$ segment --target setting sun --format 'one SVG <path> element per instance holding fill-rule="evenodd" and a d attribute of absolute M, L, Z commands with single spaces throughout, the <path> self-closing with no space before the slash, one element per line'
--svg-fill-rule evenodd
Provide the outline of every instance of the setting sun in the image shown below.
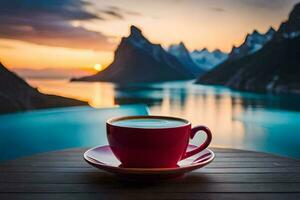
<path fill-rule="evenodd" d="M 101 64 L 95 64 L 94 69 L 97 71 L 101 71 L 103 69 Z"/>

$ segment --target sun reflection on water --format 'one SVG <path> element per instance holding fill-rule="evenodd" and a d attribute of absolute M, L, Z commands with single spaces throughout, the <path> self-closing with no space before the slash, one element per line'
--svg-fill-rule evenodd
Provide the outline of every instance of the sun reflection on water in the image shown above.
<path fill-rule="evenodd" d="M 255 150 L 277 153 L 284 155 L 300 156 L 299 151 L 300 136 L 295 134 L 285 135 L 281 135 L 287 132 L 292 133 L 298 133 L 300 129 L 300 124 L 296 119 L 300 118 L 300 113 L 295 113 L 282 110 L 282 106 L 295 109 L 300 109 L 294 102 L 299 102 L 299 99 L 283 99 L 279 97 L 273 96 L 234 92 L 222 87 L 214 87 L 194 85 L 192 82 L 178 82 L 155 84 L 142 84 L 131 87 L 122 85 L 116 86 L 110 83 L 93 83 L 73 82 L 71 83 L 66 80 L 42 80 L 32 79 L 28 82 L 34 86 L 39 88 L 40 91 L 47 93 L 60 95 L 87 101 L 91 106 L 99 108 L 104 107 L 110 107 L 118 104 L 139 103 L 143 103 L 149 106 L 151 114 L 156 115 L 176 116 L 190 120 L 194 126 L 199 125 L 206 125 L 213 131 L 213 145 L 218 146 Z M 198 144 L 202 137 L 198 135 L 194 140 L 194 144 Z M 281 142 L 288 137 L 294 137 L 286 142 Z M 275 113 L 274 109 L 279 109 Z"/>
<path fill-rule="evenodd" d="M 151 114 L 158 115 L 175 116 L 185 118 L 191 121 L 194 126 L 199 125 L 206 125 L 212 130 L 215 136 L 213 142 L 216 145 L 241 146 L 241 142 L 244 138 L 244 128 L 242 123 L 236 120 L 233 120 L 233 117 L 242 113 L 243 109 L 240 103 L 233 103 L 236 102 L 242 102 L 241 98 L 237 97 L 233 98 L 229 93 L 216 94 L 214 90 L 209 88 L 205 92 L 197 90 L 198 88 L 187 85 L 183 87 L 168 87 L 168 86 L 160 88 L 147 88 L 141 87 L 141 89 L 133 90 L 120 89 L 116 90 L 114 85 L 110 83 L 84 83 L 80 82 L 68 83 L 64 80 L 28 80 L 32 85 L 37 86 L 42 92 L 61 95 L 88 101 L 90 105 L 97 108 L 115 106 L 117 97 L 121 103 L 121 99 L 125 99 L 129 97 L 133 99 L 138 96 L 146 98 L 150 108 Z M 161 101 L 156 102 L 151 105 L 151 99 L 155 97 Z"/>
<path fill-rule="evenodd" d="M 94 107 L 107 107 L 115 105 L 115 98 L 114 100 L 115 95 L 114 86 L 111 84 L 93 83 L 93 85 L 94 91 L 91 99 L 89 100 L 88 100 L 90 105 Z"/>
<path fill-rule="evenodd" d="M 224 145 L 224 142 L 230 146 L 241 146 L 239 141 L 243 141 L 244 137 L 244 128 L 242 123 L 233 119 L 233 116 L 241 114 L 242 108 L 240 104 L 234 104 L 232 97 L 228 94 L 216 95 L 209 92 L 206 94 L 197 93 L 193 88 L 189 88 L 185 93 L 185 97 L 182 99 L 173 96 L 181 94 L 182 93 L 170 92 L 170 89 L 163 89 L 163 100 L 161 104 L 153 106 L 150 109 L 152 114 L 182 117 L 187 119 L 191 121 L 193 125 L 206 125 L 212 130 L 215 135 L 214 139 L 213 144 L 218 145 Z M 171 99 L 170 93 L 173 95 Z"/>

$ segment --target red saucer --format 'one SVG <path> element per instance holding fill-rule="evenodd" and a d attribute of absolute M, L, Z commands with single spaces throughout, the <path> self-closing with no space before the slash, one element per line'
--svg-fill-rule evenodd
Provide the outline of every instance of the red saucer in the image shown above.
<path fill-rule="evenodd" d="M 206 149 L 193 156 L 183 160 L 179 162 L 177 167 L 167 168 L 126 168 L 120 167 L 121 163 L 117 159 L 111 150 L 109 146 L 100 146 L 102 147 L 97 147 L 90 149 L 83 154 L 84 158 L 86 162 L 95 167 L 103 170 L 109 172 L 116 174 L 123 177 L 130 178 L 156 178 L 154 179 L 160 178 L 164 179 L 177 177 L 183 175 L 183 174 L 203 167 L 213 161 L 215 156 L 212 150 Z M 189 144 L 188 150 L 191 150 L 197 147 Z"/>

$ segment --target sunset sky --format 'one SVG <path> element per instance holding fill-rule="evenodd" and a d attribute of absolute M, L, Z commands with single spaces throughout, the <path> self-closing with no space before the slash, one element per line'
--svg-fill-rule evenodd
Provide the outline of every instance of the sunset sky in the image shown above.
<path fill-rule="evenodd" d="M 234 45 L 238 45 L 243 41 L 246 34 L 256 29 L 261 32 L 265 32 L 270 26 L 277 28 L 282 21 L 286 20 L 290 11 L 297 0 L 155 0 L 149 1 L 143 0 L 34 0 L 0 0 L 0 61 L 10 68 L 30 68 L 34 69 L 51 68 L 93 68 L 97 63 L 106 66 L 113 60 L 113 52 L 122 36 L 128 36 L 129 26 L 133 24 L 141 28 L 145 36 L 155 43 L 160 43 L 165 46 L 183 41 L 190 50 L 199 49 L 206 47 L 211 50 L 218 48 L 228 52 Z"/>

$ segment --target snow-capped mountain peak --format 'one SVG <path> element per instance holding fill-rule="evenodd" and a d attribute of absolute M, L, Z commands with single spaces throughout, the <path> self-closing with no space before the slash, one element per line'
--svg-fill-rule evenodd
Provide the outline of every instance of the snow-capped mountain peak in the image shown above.
<path fill-rule="evenodd" d="M 170 45 L 168 49 L 168 52 L 176 56 L 183 55 L 189 53 L 189 52 L 183 42 L 180 42 L 178 45 L 174 44 Z"/>
<path fill-rule="evenodd" d="M 269 28 L 269 29 L 265 34 L 268 40 L 271 40 L 276 32 L 276 30 L 272 27 Z"/>
<path fill-rule="evenodd" d="M 178 43 L 180 44 L 176 44 L 170 45 L 167 51 L 172 55 L 176 57 L 188 71 L 190 71 L 193 75 L 197 76 L 204 71 L 200 68 L 198 66 L 193 60 L 190 54 L 189 50 L 188 50 L 183 42 Z"/>
<path fill-rule="evenodd" d="M 139 28 L 133 25 L 131 25 L 130 28 L 130 35 L 133 37 L 143 37 L 142 32 Z"/>
<path fill-rule="evenodd" d="M 194 50 L 191 54 L 191 56 L 194 61 L 198 66 L 199 67 L 206 71 L 208 71 L 210 70 L 227 59 L 228 55 L 218 49 L 215 50 L 211 52 L 206 48 L 201 49 L 203 50 Z"/>
<path fill-rule="evenodd" d="M 250 34 L 247 34 L 245 40 L 240 46 L 236 47 L 235 46 L 233 47 L 231 53 L 230 51 L 229 58 L 232 59 L 239 58 L 247 55 L 252 54 L 261 49 L 266 43 L 272 39 L 276 31 L 271 27 L 270 28 L 267 32 L 263 34 L 255 30 Z"/>
<path fill-rule="evenodd" d="M 165 52 L 160 44 L 154 44 L 144 37 L 141 30 L 137 27 L 133 25 L 130 28 L 130 35 L 126 38 L 122 38 L 122 41 L 125 41 L 131 43 L 131 45 L 132 45 L 142 50 L 143 51 L 145 51 L 153 56 L 157 61 L 161 60 L 161 54 Z"/>

